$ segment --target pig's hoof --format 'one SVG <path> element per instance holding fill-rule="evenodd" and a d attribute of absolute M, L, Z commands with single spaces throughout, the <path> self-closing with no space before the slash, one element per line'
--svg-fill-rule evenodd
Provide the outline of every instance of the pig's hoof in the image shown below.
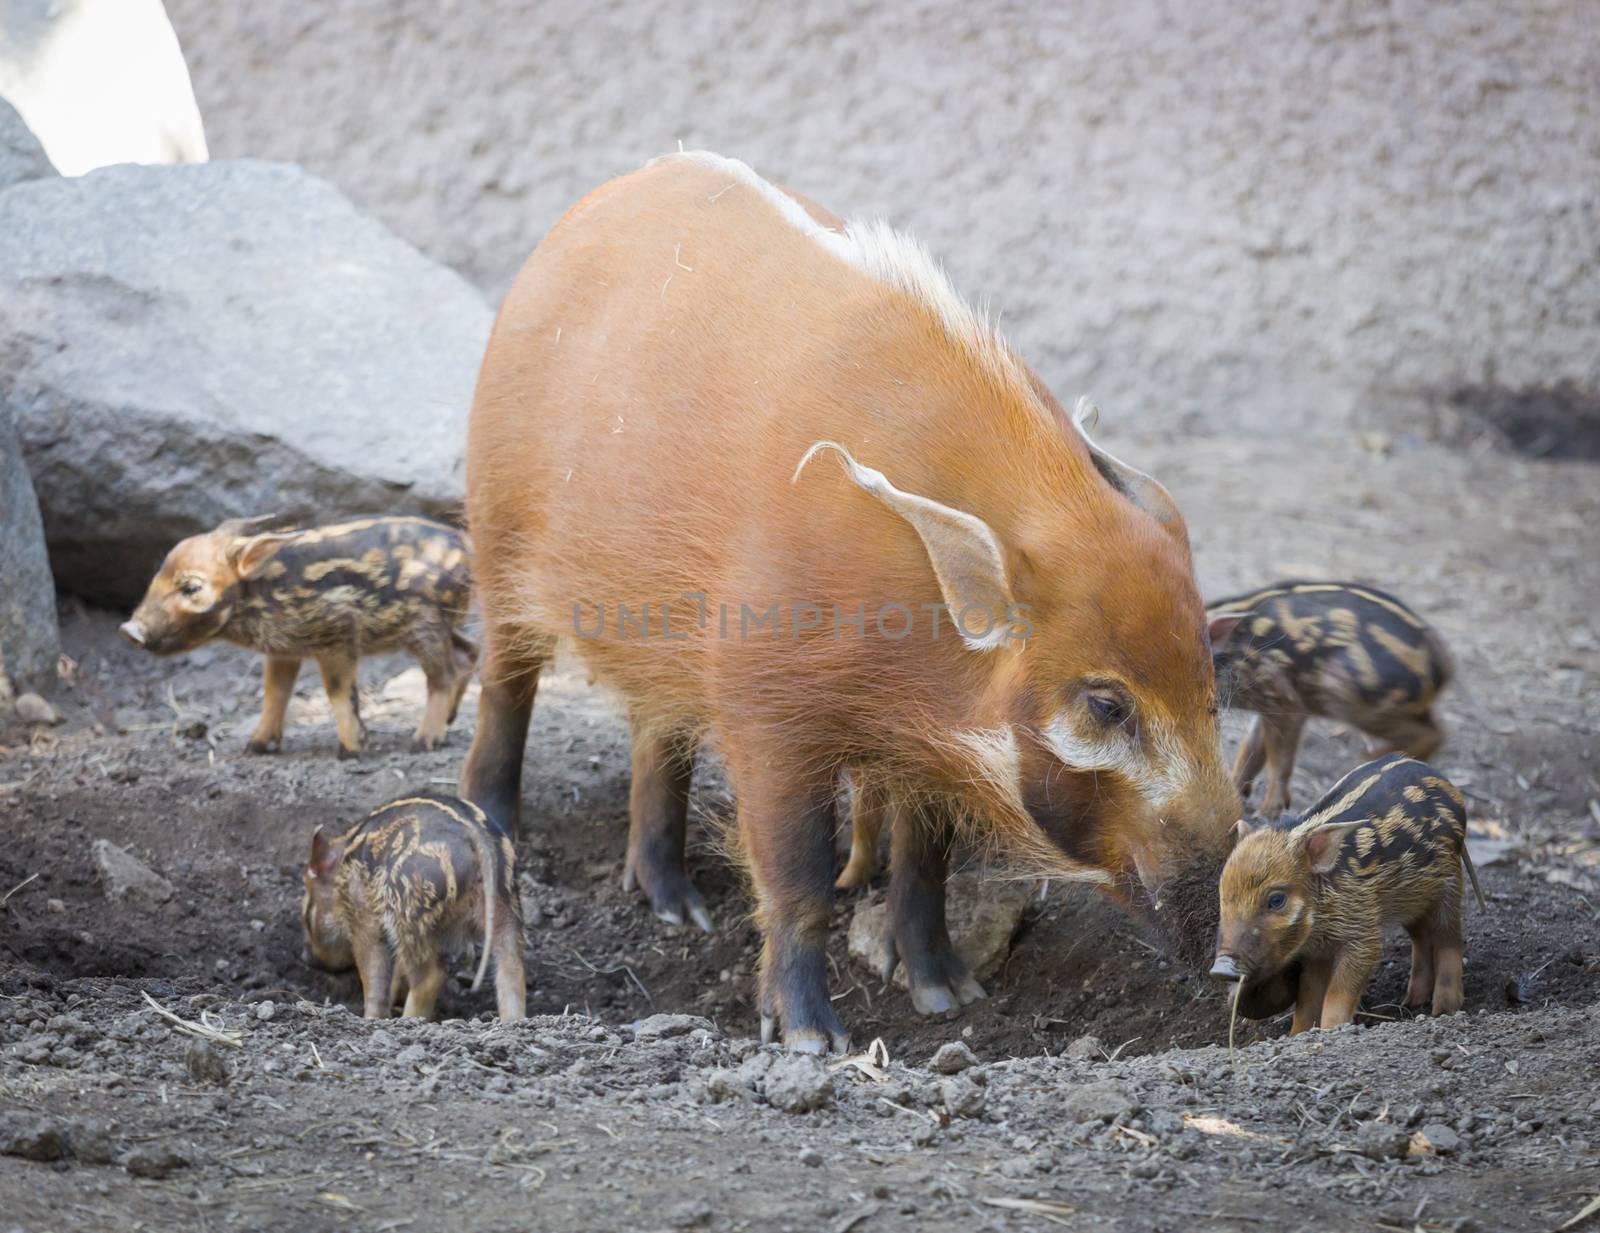
<path fill-rule="evenodd" d="M 347 760 L 357 759 L 361 756 L 362 750 L 360 747 L 352 748 L 347 747 L 341 744 L 337 750 L 337 758 L 342 761 Z"/>
<path fill-rule="evenodd" d="M 706 934 L 713 932 L 713 923 L 703 898 L 686 874 L 680 869 L 665 871 L 657 870 L 653 877 L 640 878 L 631 859 L 625 869 L 622 885 L 624 890 L 631 892 L 642 887 L 648 899 L 652 912 L 660 919 L 668 923 L 681 926 L 687 919 Z"/>
<path fill-rule="evenodd" d="M 258 755 L 274 754 L 280 752 L 281 738 L 263 738 L 251 737 L 247 743 L 247 749 L 250 753 Z"/>
<path fill-rule="evenodd" d="M 435 737 L 425 736 L 419 733 L 413 739 L 411 743 L 411 752 L 431 752 L 446 745 L 446 737 L 443 733 Z"/>
<path fill-rule="evenodd" d="M 937 1015 L 951 1012 L 987 996 L 981 985 L 969 975 L 961 975 L 950 981 L 911 986 L 910 995 L 914 1009 L 921 1015 Z"/>
<path fill-rule="evenodd" d="M 815 1055 L 826 1055 L 831 1049 L 842 1056 L 850 1052 L 850 1038 L 841 1023 L 836 1028 L 820 1027 L 810 1027 L 784 1028 L 782 1034 L 783 1047 L 789 1052 Z M 778 1036 L 778 1021 L 776 1015 L 764 1014 L 761 1018 L 761 1040 L 763 1044 L 772 1043 Z"/>

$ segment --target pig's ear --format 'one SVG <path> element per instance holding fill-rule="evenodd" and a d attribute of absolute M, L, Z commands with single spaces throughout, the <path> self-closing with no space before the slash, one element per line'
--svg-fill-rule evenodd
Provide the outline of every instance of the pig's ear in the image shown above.
<path fill-rule="evenodd" d="M 1240 624 L 1253 614 L 1249 612 L 1231 613 L 1209 617 L 1208 622 L 1208 634 L 1211 646 L 1214 651 L 1219 649 L 1228 641 Z"/>
<path fill-rule="evenodd" d="M 325 838 L 320 826 L 313 832 L 310 854 L 308 861 L 308 872 L 312 877 L 321 879 L 329 876 L 337 866 L 340 856 L 340 850 Z"/>
<path fill-rule="evenodd" d="M 1246 818 L 1240 818 L 1229 831 L 1228 847 L 1230 852 L 1245 837 L 1254 829 Z"/>
<path fill-rule="evenodd" d="M 1169 529 L 1183 532 L 1184 524 L 1177 506 L 1165 488 L 1150 476 L 1120 461 L 1096 445 L 1088 434 L 1088 429 L 1097 425 L 1100 413 L 1098 406 L 1086 396 L 1079 399 L 1072 416 L 1072 423 L 1088 449 L 1094 466 L 1107 481 L 1133 503 Z"/>
<path fill-rule="evenodd" d="M 228 545 L 227 558 L 241 579 L 255 578 L 281 548 L 294 535 L 279 533 L 269 533 L 245 538 L 236 538 Z"/>
<path fill-rule="evenodd" d="M 911 525 L 923 542 L 951 616 L 969 649 L 991 651 L 1010 636 L 1009 610 L 1014 604 L 1000 542 L 986 522 L 971 514 L 895 487 L 880 471 L 858 464 L 843 446 L 830 441 L 820 441 L 811 446 L 797 466 L 792 482 L 797 482 L 802 471 L 817 453 L 827 449 L 838 455 L 849 478 Z M 983 613 L 982 629 L 968 633 L 981 623 L 977 613 Z"/>
<path fill-rule="evenodd" d="M 1312 830 L 1304 842 L 1304 848 L 1308 862 L 1314 873 L 1323 874 L 1331 872 L 1337 863 L 1347 835 L 1366 824 L 1364 820 L 1325 825 Z"/>

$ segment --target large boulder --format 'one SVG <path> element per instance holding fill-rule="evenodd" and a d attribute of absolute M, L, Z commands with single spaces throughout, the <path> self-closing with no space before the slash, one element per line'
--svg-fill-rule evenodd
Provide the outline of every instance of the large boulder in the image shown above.
<path fill-rule="evenodd" d="M 13 106 L 4 98 L 0 96 L 0 192 L 14 184 L 30 180 L 57 176 L 57 173 L 36 137 Z"/>
<path fill-rule="evenodd" d="M 127 166 L 15 186 L 0 199 L 0 405 L 10 406 L 32 470 L 58 587 L 103 603 L 134 602 L 171 543 L 229 517 L 291 511 L 315 518 L 366 512 L 449 514 L 459 508 L 465 418 L 492 315 L 480 295 L 457 275 L 424 258 L 324 182 L 293 166 L 244 161 L 164 168 Z"/>
<path fill-rule="evenodd" d="M 44 689 L 54 680 L 59 654 L 59 639 L 54 590 L 38 505 L 18 440 L 5 407 L 0 404 L 0 701 L 26 691 Z"/>

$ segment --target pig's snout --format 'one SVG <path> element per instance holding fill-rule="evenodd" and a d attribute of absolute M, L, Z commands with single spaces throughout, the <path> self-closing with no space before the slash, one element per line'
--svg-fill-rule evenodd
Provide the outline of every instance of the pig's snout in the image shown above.
<path fill-rule="evenodd" d="M 1244 974 L 1237 964 L 1233 956 L 1219 953 L 1215 958 L 1214 962 L 1209 972 L 1211 978 L 1222 982 L 1235 983 L 1243 979 Z"/>
<path fill-rule="evenodd" d="M 131 644 L 144 648 L 147 644 L 147 635 L 143 626 L 137 620 L 131 619 L 118 627 L 121 633 Z"/>

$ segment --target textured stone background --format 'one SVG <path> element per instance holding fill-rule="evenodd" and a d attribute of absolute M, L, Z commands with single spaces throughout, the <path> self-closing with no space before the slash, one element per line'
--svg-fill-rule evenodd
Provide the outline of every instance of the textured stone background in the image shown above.
<path fill-rule="evenodd" d="M 971 297 L 988 297 L 1008 333 L 1066 401 L 1090 389 L 1106 408 L 1109 431 L 1341 432 L 1353 424 L 1421 428 L 1447 393 L 1467 385 L 1518 390 L 1570 380 L 1582 401 L 1600 390 L 1600 8 L 1590 0 L 1361 1 L 1259 0 L 1222 5 L 1134 0 L 978 5 L 950 1 L 663 4 L 629 0 L 328 0 L 312 5 L 223 0 L 167 0 L 190 66 L 214 157 L 252 155 L 301 161 L 497 298 L 545 228 L 586 189 L 682 142 L 738 156 L 847 214 L 883 213 L 930 243 Z"/>

